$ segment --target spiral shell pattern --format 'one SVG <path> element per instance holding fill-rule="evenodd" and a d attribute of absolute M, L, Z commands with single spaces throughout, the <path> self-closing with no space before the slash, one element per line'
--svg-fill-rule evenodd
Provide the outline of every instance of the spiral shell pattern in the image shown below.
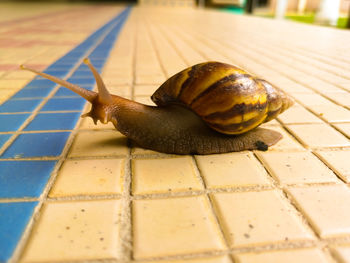
<path fill-rule="evenodd" d="M 218 62 L 208 62 L 195 65 L 180 72 L 170 78 L 158 88 L 151 98 L 159 106 L 165 106 L 171 104 L 179 104 L 191 109 L 205 121 L 211 128 L 225 134 L 240 134 L 248 131 L 263 123 L 268 114 L 268 94 L 263 84 L 244 70 L 231 65 Z"/>

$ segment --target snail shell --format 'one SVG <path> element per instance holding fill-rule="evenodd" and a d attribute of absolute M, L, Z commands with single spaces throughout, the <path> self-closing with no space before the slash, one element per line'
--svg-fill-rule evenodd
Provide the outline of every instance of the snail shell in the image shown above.
<path fill-rule="evenodd" d="M 174 75 L 161 85 L 151 98 L 159 106 L 166 106 L 172 104 L 179 104 L 194 111 L 209 126 L 213 129 L 221 133 L 234 135 L 241 134 L 253 129 L 262 123 L 271 120 L 293 104 L 292 100 L 283 92 L 266 81 L 255 77 L 242 69 L 228 64 L 217 62 L 207 62 L 192 66 Z"/>

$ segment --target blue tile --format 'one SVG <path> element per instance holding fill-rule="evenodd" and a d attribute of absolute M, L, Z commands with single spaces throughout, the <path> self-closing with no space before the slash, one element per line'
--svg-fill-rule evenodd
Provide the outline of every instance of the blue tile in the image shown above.
<path fill-rule="evenodd" d="M 59 156 L 62 152 L 63 149 L 70 134 L 70 132 L 56 132 L 54 133 L 37 133 L 23 134 L 19 135 L 17 139 L 12 143 L 2 156 L 2 158 L 17 158 L 36 157 L 53 156 L 51 157 Z"/>
<path fill-rule="evenodd" d="M 12 255 L 32 215 L 34 209 L 39 202 L 13 202 L 11 203 L 0 203 L 0 262 L 7 262 Z"/>
<path fill-rule="evenodd" d="M 13 134 L 0 134 L 0 149 L 12 135 Z"/>
<path fill-rule="evenodd" d="M 83 108 L 86 102 L 86 100 L 82 98 L 55 98 L 48 100 L 48 101 L 41 110 L 42 111 L 64 111 L 77 110 L 81 111 Z"/>
<path fill-rule="evenodd" d="M 79 95 L 68 89 L 63 87 L 62 87 L 57 90 L 57 91 L 54 95 L 54 97 L 60 97 L 67 96 L 80 97 Z M 84 89 L 93 90 L 94 86 L 82 86 Z"/>
<path fill-rule="evenodd" d="M 96 83 L 94 78 L 90 75 L 92 77 L 88 78 L 71 78 L 67 79 L 67 81 L 80 86 L 88 85 L 91 86 L 89 85 L 94 85 Z"/>
<path fill-rule="evenodd" d="M 48 69 L 50 70 L 45 70 L 44 73 L 55 76 L 56 77 L 60 78 L 64 78 L 69 72 L 69 70 L 52 70 Z"/>
<path fill-rule="evenodd" d="M 74 112 L 72 113 L 41 113 L 36 116 L 28 125 L 24 130 L 26 131 L 45 130 L 73 130 L 81 114 L 79 113 Z"/>
<path fill-rule="evenodd" d="M 62 87 L 60 87 L 56 92 L 54 95 L 54 97 L 80 97 L 79 95 L 72 91 L 66 88 Z"/>
<path fill-rule="evenodd" d="M 63 65 L 59 63 L 56 62 L 52 64 L 45 70 L 56 71 L 58 71 L 65 70 L 69 72 L 69 71 L 73 69 L 75 65 L 74 64 L 64 65 Z"/>
<path fill-rule="evenodd" d="M 17 131 L 19 128 L 23 123 L 29 116 L 31 114 L 5 114 L 1 114 L 0 117 L 0 132 L 4 132 Z"/>
<path fill-rule="evenodd" d="M 92 74 L 88 66 L 84 64 L 81 64 L 77 69 L 77 71 L 86 71 L 91 73 L 89 74 Z M 101 71 L 98 67 L 97 69 L 100 74 L 101 72 Z"/>
<path fill-rule="evenodd" d="M 45 79 L 41 79 L 37 77 L 33 80 L 27 84 L 24 88 L 25 89 L 30 88 L 46 88 L 50 89 L 54 88 L 57 84 L 49 80 Z"/>
<path fill-rule="evenodd" d="M 39 99 L 35 99 L 31 100 L 9 100 L 0 106 L 0 112 L 31 112 L 40 104 L 41 100 Z"/>
<path fill-rule="evenodd" d="M 26 88 L 22 89 L 13 96 L 12 99 L 25 98 L 41 98 L 45 97 L 51 92 L 53 88 L 47 88 L 43 87 L 45 88 Z"/>
<path fill-rule="evenodd" d="M 91 71 L 80 70 L 75 72 L 71 75 L 70 79 L 71 78 L 91 78 L 92 76 L 92 75 Z"/>
<path fill-rule="evenodd" d="M 27 197 L 34 198 L 39 197 L 44 189 L 50 177 L 52 171 L 55 166 L 56 161 L 0 161 L 0 198 L 23 198 Z"/>

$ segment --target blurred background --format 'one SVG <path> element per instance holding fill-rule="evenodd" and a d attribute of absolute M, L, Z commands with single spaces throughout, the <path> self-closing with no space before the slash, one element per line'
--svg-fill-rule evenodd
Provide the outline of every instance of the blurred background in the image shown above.
<path fill-rule="evenodd" d="M 305 23 L 336 27 L 346 29 L 350 29 L 350 0 L 104 0 L 102 1 L 94 0 L 38 0 L 34 1 L 12 0 L 0 0 L 0 2 L 18 2 L 27 3 L 31 2 L 56 3 L 77 3 L 81 2 L 100 3 L 108 2 L 109 3 L 127 3 L 150 6 L 176 7 L 205 8 L 211 8 L 238 14 L 248 14 L 279 19 L 288 19 Z"/>

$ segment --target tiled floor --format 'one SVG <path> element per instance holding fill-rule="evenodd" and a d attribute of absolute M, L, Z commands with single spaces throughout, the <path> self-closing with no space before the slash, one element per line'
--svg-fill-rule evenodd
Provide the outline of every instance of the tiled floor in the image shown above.
<path fill-rule="evenodd" d="M 0 262 L 81 262 L 103 260 L 110 262 L 186 263 L 267 262 L 350 262 L 350 55 L 346 43 L 350 43 L 350 32 L 289 22 L 234 15 L 215 11 L 176 8 L 168 9 L 99 5 L 29 5 L 0 4 Z M 111 124 L 94 126 L 91 119 L 79 119 L 81 112 L 86 112 L 89 106 L 73 93 L 33 74 L 19 70 L 18 65 L 23 63 L 90 89 L 94 88 L 93 76 L 81 60 L 87 56 L 101 72 L 110 92 L 150 104 L 149 96 L 167 78 L 190 65 L 208 60 L 216 60 L 238 65 L 286 90 L 297 102 L 293 108 L 265 126 L 281 132 L 284 138 L 267 152 L 245 152 L 203 156 L 179 156 L 162 154 L 138 147 L 115 130 Z"/>

